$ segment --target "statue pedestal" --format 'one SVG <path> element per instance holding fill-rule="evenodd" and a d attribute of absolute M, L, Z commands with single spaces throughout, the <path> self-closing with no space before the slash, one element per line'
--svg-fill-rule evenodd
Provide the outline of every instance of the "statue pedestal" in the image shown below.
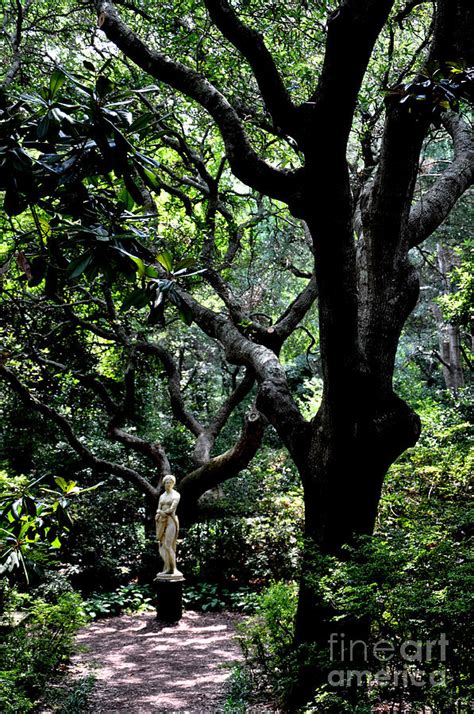
<path fill-rule="evenodd" d="M 161 621 L 169 624 L 178 622 L 182 616 L 182 595 L 184 579 L 183 575 L 164 575 L 158 574 L 154 580 L 155 591 L 157 598 L 157 619 Z"/>

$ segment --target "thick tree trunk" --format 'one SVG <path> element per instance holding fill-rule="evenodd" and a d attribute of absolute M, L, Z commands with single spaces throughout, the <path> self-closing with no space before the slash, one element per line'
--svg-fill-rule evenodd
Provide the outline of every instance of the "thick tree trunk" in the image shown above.
<path fill-rule="evenodd" d="M 340 634 L 345 633 L 345 641 L 367 640 L 369 623 L 365 621 L 332 620 L 337 613 L 323 601 L 317 585 L 326 568 L 324 556 L 350 557 L 344 546 L 353 543 L 356 537 L 373 533 L 384 477 L 388 468 L 405 449 L 415 444 L 420 433 L 420 420 L 404 402 L 393 394 L 390 398 L 380 402 L 370 414 L 367 409 L 360 409 L 351 423 L 353 437 L 348 437 L 349 423 L 341 416 L 341 440 L 324 430 L 325 404 L 321 409 L 314 426 L 313 437 L 304 474 L 306 517 L 304 558 L 296 625 L 295 643 L 300 661 L 300 677 L 289 698 L 289 708 L 294 711 L 308 699 L 318 684 L 327 684 L 329 671 L 342 668 L 330 658 L 330 640 L 341 642 Z M 343 669 L 365 669 L 362 662 L 350 661 L 347 651 Z"/>
<path fill-rule="evenodd" d="M 313 237 L 319 292 L 319 320 L 324 389 L 322 406 L 312 423 L 309 449 L 298 464 L 304 485 L 306 517 L 304 559 L 296 624 L 295 643 L 299 666 L 299 674 L 289 698 L 289 711 L 295 711 L 310 698 L 317 685 L 330 684 L 329 674 L 332 669 L 342 669 L 330 657 L 330 638 L 345 632 L 345 641 L 368 640 L 368 620 L 335 620 L 336 613 L 323 599 L 318 583 L 327 566 L 325 556 L 350 557 L 347 548 L 359 536 L 372 535 L 385 474 L 397 457 L 416 442 L 420 433 L 420 419 L 393 391 L 392 382 L 398 340 L 405 320 L 415 305 L 418 292 L 417 278 L 407 260 L 407 250 L 400 249 L 401 209 L 411 194 L 413 182 L 410 172 L 396 177 L 398 194 L 397 225 L 377 204 L 369 210 L 366 232 L 357 255 L 352 230 L 352 208 L 345 167 L 341 162 L 339 176 L 333 160 L 331 180 L 327 182 L 332 197 L 322 197 L 320 205 L 329 207 L 315 216 L 305 216 Z M 364 662 L 351 661 L 346 655 L 344 669 L 365 669 Z M 383 203 L 389 199 L 381 195 L 375 199 Z"/>

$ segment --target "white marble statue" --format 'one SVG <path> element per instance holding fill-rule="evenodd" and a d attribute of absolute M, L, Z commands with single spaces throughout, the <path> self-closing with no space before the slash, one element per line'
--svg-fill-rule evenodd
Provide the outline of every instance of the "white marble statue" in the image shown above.
<path fill-rule="evenodd" d="M 162 578 L 166 577 L 168 579 L 182 577 L 182 573 L 176 569 L 176 546 L 179 529 L 179 523 L 176 511 L 180 499 L 180 495 L 174 488 L 176 481 L 175 477 L 171 475 L 166 475 L 163 480 L 164 492 L 160 497 L 155 518 L 156 528 L 156 534 L 159 545 L 159 549 L 160 555 L 164 562 L 164 566 L 162 572 L 158 574 L 157 578 Z"/>

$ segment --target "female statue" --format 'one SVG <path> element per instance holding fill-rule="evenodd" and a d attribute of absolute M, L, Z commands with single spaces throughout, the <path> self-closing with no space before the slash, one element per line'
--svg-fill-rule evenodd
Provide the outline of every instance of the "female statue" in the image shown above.
<path fill-rule="evenodd" d="M 176 568 L 176 545 L 179 528 L 179 522 L 176 514 L 176 510 L 180 499 L 180 495 L 174 488 L 176 481 L 175 477 L 171 475 L 166 475 L 163 480 L 165 491 L 160 497 L 155 518 L 156 528 L 156 534 L 159 545 L 159 549 L 160 555 L 164 562 L 164 566 L 163 571 L 158 575 L 183 576 Z"/>

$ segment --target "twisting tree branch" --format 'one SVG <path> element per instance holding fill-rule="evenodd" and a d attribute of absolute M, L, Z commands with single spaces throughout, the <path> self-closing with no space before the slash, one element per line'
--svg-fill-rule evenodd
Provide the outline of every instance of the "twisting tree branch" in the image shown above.
<path fill-rule="evenodd" d="M 89 449 L 75 433 L 69 421 L 57 411 L 32 395 L 28 389 L 18 378 L 12 370 L 0 363 L 0 376 L 5 379 L 25 403 L 54 423 L 60 428 L 69 444 L 84 461 L 92 467 L 112 475 L 118 476 L 132 483 L 155 501 L 158 496 L 158 491 L 142 476 L 136 471 L 128 467 L 99 458 Z"/>
<path fill-rule="evenodd" d="M 409 242 L 411 247 L 421 244 L 446 218 L 460 197 L 474 182 L 474 135 L 471 126 L 459 116 L 454 115 L 444 117 L 443 124 L 453 139 L 454 157 L 451 163 L 411 210 L 408 225 Z"/>
<path fill-rule="evenodd" d="M 180 290 L 181 297 L 193 315 L 194 320 L 207 335 L 221 343 L 225 351 L 228 361 L 234 364 L 247 366 L 255 373 L 258 384 L 257 407 L 269 420 L 278 432 L 282 440 L 299 464 L 309 446 L 306 439 L 308 426 L 290 392 L 283 368 L 273 350 L 247 339 L 230 320 L 202 305 L 184 290 Z"/>
<path fill-rule="evenodd" d="M 238 17 L 227 0 L 204 0 L 212 20 L 223 34 L 239 51 L 247 60 L 252 69 L 260 89 L 262 97 L 276 125 L 292 136 L 295 131 L 296 109 L 291 100 L 275 65 L 272 55 L 268 50 L 261 34 L 255 30 L 245 25 Z"/>
<path fill-rule="evenodd" d="M 259 412 L 254 409 L 246 416 L 243 429 L 240 437 L 236 444 L 226 452 L 211 459 L 194 471 L 186 475 L 179 484 L 180 491 L 188 501 L 193 502 L 206 491 L 227 480 L 236 476 L 252 459 L 260 446 L 265 427 L 265 420 Z"/>
<path fill-rule="evenodd" d="M 150 48 L 136 36 L 134 32 L 123 22 L 112 3 L 97 0 L 96 4 L 101 28 L 109 39 L 143 70 L 199 103 L 215 120 L 221 132 L 225 145 L 228 160 L 236 176 L 249 186 L 281 200 L 286 200 L 294 189 L 297 173 L 275 169 L 260 158 L 251 146 L 236 111 L 224 96 L 207 79 L 183 64 L 173 60 Z"/>
<path fill-rule="evenodd" d="M 290 336 L 313 305 L 318 295 L 318 288 L 315 275 L 313 274 L 305 287 L 288 307 L 275 324 L 274 329 L 276 335 L 281 344 Z"/>

